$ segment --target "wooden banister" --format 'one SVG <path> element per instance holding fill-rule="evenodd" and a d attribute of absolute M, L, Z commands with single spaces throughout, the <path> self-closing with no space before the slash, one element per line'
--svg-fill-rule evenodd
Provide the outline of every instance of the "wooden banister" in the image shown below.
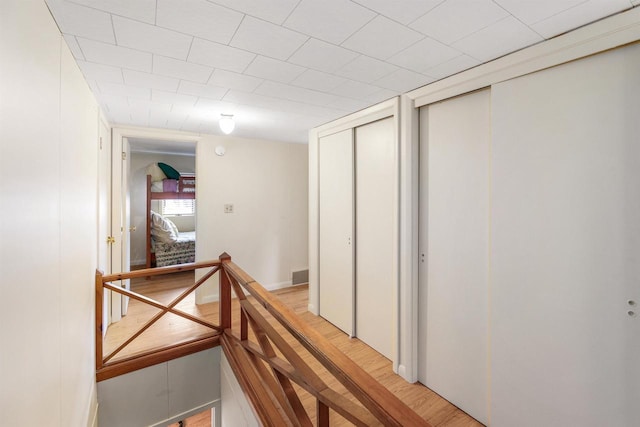
<path fill-rule="evenodd" d="M 96 270 L 95 279 L 95 339 L 96 371 L 98 371 L 102 368 L 103 362 L 103 306 L 104 302 L 103 278 L 103 272 L 99 270 Z"/>
<path fill-rule="evenodd" d="M 107 275 L 103 276 L 102 281 L 105 282 L 109 282 L 135 278 L 171 274 L 181 272 L 192 271 L 197 269 L 213 267 L 220 265 L 220 260 L 213 260 L 202 262 L 188 263 L 156 268 L 142 269 L 129 272 L 125 272 Z"/>
<path fill-rule="evenodd" d="M 312 425 L 311 418 L 300 398 L 294 383 L 315 398 L 315 417 L 317 426 L 329 426 L 331 409 L 357 426 L 429 426 L 429 424 L 278 299 L 235 264 L 226 252 L 216 260 L 106 275 L 97 270 L 95 279 L 96 305 L 96 368 L 98 381 L 218 345 L 222 346 L 230 365 L 261 423 L 267 426 L 279 426 L 286 425 L 308 427 Z M 104 288 L 131 298 L 159 310 L 136 332 L 105 357 L 103 353 L 102 334 Z M 132 342 L 159 319 L 168 312 L 211 329 L 208 335 L 187 338 L 179 343 L 152 349 L 115 361 L 114 356 Z M 109 283 L 114 281 L 191 271 L 201 268 L 211 268 L 196 283 L 184 290 L 167 305 L 153 299 Z M 178 304 L 216 273 L 219 274 L 219 326 L 177 309 Z M 355 401 L 334 390 L 290 343 L 264 314 L 265 310 L 276 321 L 331 375 L 346 388 Z M 239 331 L 232 331 L 232 289 L 235 294 L 240 308 Z"/>
<path fill-rule="evenodd" d="M 128 272 L 104 275 L 100 271 L 96 272 L 95 284 L 96 288 L 96 339 L 95 343 L 96 353 L 96 379 L 99 381 L 176 358 L 219 345 L 219 338 L 222 328 L 217 325 L 176 308 L 178 304 L 221 269 L 221 264 L 219 260 L 183 264 L 165 267 L 145 269 Z M 104 351 L 102 328 L 102 312 L 104 293 L 105 289 L 128 297 L 159 310 L 126 340 L 118 345 L 111 353 L 105 356 Z M 193 337 L 182 337 L 180 342 L 162 346 L 137 353 L 133 356 L 115 360 L 114 357 L 152 326 L 167 312 L 210 329 L 210 333 Z M 178 273 L 204 268 L 211 268 L 198 281 L 184 290 L 169 303 L 164 304 L 145 296 L 112 284 L 111 282 L 120 280 Z M 230 301 L 228 306 L 221 309 L 225 310 L 231 310 Z"/>
<path fill-rule="evenodd" d="M 276 355 L 270 351 L 265 351 L 267 339 L 274 343 L 294 369 L 289 371 L 290 378 L 298 378 L 297 382 L 318 398 L 317 418 L 321 425 L 328 423 L 328 408 L 336 410 L 357 425 L 374 425 L 380 423 L 391 426 L 429 426 L 429 424 L 319 333 L 305 322 L 292 310 L 269 292 L 228 258 L 223 261 L 223 271 L 229 275 L 229 282 L 234 288 L 243 312 L 248 318 L 248 323 L 252 328 L 260 345 L 260 350 L 249 344 L 242 331 L 240 341 L 254 353 L 271 365 Z M 331 395 L 330 390 L 318 376 L 289 345 L 286 341 L 265 319 L 245 296 L 243 290 L 247 292 L 302 345 L 332 375 L 378 420 L 372 423 L 370 418 L 358 411 L 363 418 L 353 416 L 345 411 L 343 405 L 336 405 L 334 400 L 319 397 Z M 286 375 L 285 371 L 275 370 Z"/>

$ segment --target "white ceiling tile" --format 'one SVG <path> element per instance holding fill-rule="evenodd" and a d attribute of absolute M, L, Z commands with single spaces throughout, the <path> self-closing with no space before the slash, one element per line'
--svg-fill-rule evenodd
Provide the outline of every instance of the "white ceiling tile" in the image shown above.
<path fill-rule="evenodd" d="M 291 82 L 303 73 L 306 69 L 306 68 L 285 62 L 262 56 L 258 56 L 246 69 L 245 74 L 265 79 L 287 83 Z"/>
<path fill-rule="evenodd" d="M 346 112 L 352 112 L 356 111 L 361 110 L 369 106 L 370 106 L 369 102 L 365 101 L 342 97 L 338 97 L 337 99 L 326 105 L 329 107 L 338 109 L 343 110 Z"/>
<path fill-rule="evenodd" d="M 155 22 L 156 0 L 77 0 L 72 0 L 76 3 L 82 4 L 117 15 L 153 24 Z"/>
<path fill-rule="evenodd" d="M 127 48 L 86 39 L 78 38 L 78 42 L 87 61 L 99 63 L 137 70 L 150 72 L 152 68 L 152 55 L 149 53 Z"/>
<path fill-rule="evenodd" d="M 530 26 L 545 38 L 550 38 L 615 13 L 628 9 L 630 5 L 627 0 L 589 0 L 574 7 Z"/>
<path fill-rule="evenodd" d="M 426 38 L 413 45 L 401 52 L 388 59 L 389 62 L 414 71 L 421 73 L 430 68 L 459 56 L 460 52 L 435 40 L 430 38 Z"/>
<path fill-rule="evenodd" d="M 357 99 L 365 99 L 375 93 L 380 91 L 382 89 L 380 87 L 360 82 L 348 80 L 334 89 L 329 92 L 337 95 L 344 96 Z"/>
<path fill-rule="evenodd" d="M 287 61 L 300 65 L 314 69 L 331 73 L 353 60 L 359 55 L 354 52 L 317 39 L 311 38 L 287 60 Z"/>
<path fill-rule="evenodd" d="M 63 35 L 64 39 L 71 52 L 76 60 L 85 60 L 84 55 L 81 49 L 75 36 L 69 35 Z"/>
<path fill-rule="evenodd" d="M 144 127 L 149 127 L 149 111 L 142 108 L 137 108 L 135 109 L 130 109 L 129 112 L 131 116 L 133 124 Z"/>
<path fill-rule="evenodd" d="M 89 39 L 110 43 L 114 43 L 115 41 L 111 19 L 111 15 L 101 11 L 62 0 L 48 0 L 47 3 L 55 17 L 56 22 L 62 33 L 80 36 Z"/>
<path fill-rule="evenodd" d="M 127 98 L 123 96 L 113 96 L 101 94 L 99 95 L 98 100 L 100 104 L 106 106 L 107 110 L 111 112 L 118 111 L 127 110 L 129 107 L 129 102 Z"/>
<path fill-rule="evenodd" d="M 96 96 L 95 94 L 99 94 L 100 93 L 100 89 L 98 86 L 96 81 L 94 80 L 88 80 L 87 83 L 91 92 Z"/>
<path fill-rule="evenodd" d="M 238 106 L 236 104 L 224 101 L 208 99 L 204 98 L 200 98 L 197 102 L 195 106 L 196 110 L 200 111 L 204 110 L 208 111 L 201 118 L 213 120 L 215 120 L 216 125 L 219 118 L 219 114 L 236 114 Z M 216 117 L 211 117 L 211 112 L 215 113 Z"/>
<path fill-rule="evenodd" d="M 249 92 L 251 92 L 257 88 L 263 81 L 262 79 L 247 75 L 241 74 L 219 69 L 216 69 L 213 73 L 208 83 L 212 85 L 222 87 Z"/>
<path fill-rule="evenodd" d="M 277 24 L 281 24 L 296 6 L 299 0 L 271 0 L 267 1 L 263 0 L 210 0 L 213 2 L 252 16 L 272 22 Z"/>
<path fill-rule="evenodd" d="M 480 64 L 481 62 L 464 54 L 428 69 L 424 73 L 436 79 L 440 79 L 452 75 Z"/>
<path fill-rule="evenodd" d="M 364 98 L 366 100 L 373 104 L 381 102 L 393 98 L 401 93 L 397 91 L 393 91 L 389 89 L 381 89 L 381 90 L 370 95 Z"/>
<path fill-rule="evenodd" d="M 151 91 L 149 88 L 145 88 L 125 85 L 116 83 L 103 82 L 99 82 L 98 85 L 101 92 L 106 93 L 112 96 L 127 97 L 127 98 L 140 99 L 151 100 Z"/>
<path fill-rule="evenodd" d="M 495 2 L 524 23 L 530 25 L 557 14 L 581 3 L 585 2 L 585 0 L 538 0 L 534 1 L 530 0 L 495 0 Z"/>
<path fill-rule="evenodd" d="M 156 25 L 224 44 L 228 43 L 238 27 L 244 15 L 222 6 L 217 5 L 205 0 L 158 0 L 157 9 Z"/>
<path fill-rule="evenodd" d="M 530 45 L 542 40 L 540 36 L 515 18 L 510 16 L 455 43 L 453 47 L 461 51 L 474 58 L 484 61 L 488 61 L 503 55 Z"/>
<path fill-rule="evenodd" d="M 169 113 L 163 113 L 155 112 L 151 111 L 149 117 L 149 126 L 153 128 L 160 128 L 162 129 L 167 128 L 167 124 L 168 120 L 167 117 Z"/>
<path fill-rule="evenodd" d="M 153 55 L 153 73 L 164 76 L 187 80 L 199 83 L 206 83 L 211 75 L 213 70 L 212 67 L 206 66 L 166 57 L 158 55 Z"/>
<path fill-rule="evenodd" d="M 291 82 L 293 85 L 324 92 L 330 91 L 346 81 L 345 79 L 334 75 L 313 70 L 307 70 L 297 78 Z"/>
<path fill-rule="evenodd" d="M 255 57 L 255 54 L 231 47 L 197 38 L 195 38 L 191 47 L 188 60 L 190 62 L 207 65 L 212 67 L 219 68 L 231 71 L 240 72 L 244 71 Z"/>
<path fill-rule="evenodd" d="M 229 45 L 274 58 L 285 60 L 291 56 L 308 38 L 307 36 L 287 29 L 266 21 L 247 16 L 242 22 Z"/>
<path fill-rule="evenodd" d="M 189 132 L 200 133 L 201 121 L 200 119 L 192 118 L 190 115 L 183 123 L 181 128 L 179 129 L 186 132 Z"/>
<path fill-rule="evenodd" d="M 190 48 L 193 37 L 170 30 L 124 18 L 114 16 L 113 21 L 116 37 L 117 45 L 132 48 L 178 59 L 186 59 Z"/>
<path fill-rule="evenodd" d="M 367 56 L 361 55 L 353 61 L 336 71 L 336 74 L 355 80 L 363 82 L 371 82 L 390 74 L 398 69 L 398 67 L 392 64 L 372 58 Z"/>
<path fill-rule="evenodd" d="M 423 35 L 399 24 L 385 17 L 379 15 L 346 40 L 342 45 L 348 48 L 379 59 L 386 59 L 422 39 Z"/>
<path fill-rule="evenodd" d="M 321 1 L 311 0 L 302 0 L 284 23 L 284 26 L 334 44 L 340 44 L 377 15 L 373 12 L 348 0 L 325 0 Z"/>
<path fill-rule="evenodd" d="M 375 82 L 375 84 L 384 88 L 400 92 L 406 92 L 425 85 L 433 81 L 434 79 L 405 69 L 400 69 L 392 74 L 381 79 Z"/>
<path fill-rule="evenodd" d="M 180 129 L 182 125 L 185 121 L 187 117 L 187 115 L 182 113 L 172 111 L 168 116 L 167 119 L 167 127 L 171 129 Z"/>
<path fill-rule="evenodd" d="M 91 80 L 123 84 L 122 68 L 106 65 L 77 60 L 76 62 L 82 71 L 87 81 Z"/>
<path fill-rule="evenodd" d="M 632 4 L 636 5 L 640 5 L 640 0 L 631 0 Z"/>
<path fill-rule="evenodd" d="M 210 85 L 204 85 L 196 83 L 185 81 L 181 81 L 178 90 L 179 93 L 214 99 L 220 99 L 224 96 L 227 91 L 226 88 L 217 87 Z"/>
<path fill-rule="evenodd" d="M 109 111 L 107 114 L 110 123 L 115 125 L 120 124 L 132 124 L 131 114 L 126 110 L 118 110 L 116 111 Z"/>
<path fill-rule="evenodd" d="M 325 93 L 275 82 L 266 81 L 254 91 L 257 94 L 279 98 L 297 102 L 319 105 L 326 105 L 336 100 L 338 98 L 334 95 Z"/>
<path fill-rule="evenodd" d="M 131 70 L 123 70 L 124 82 L 127 85 L 169 91 L 177 91 L 180 80 L 175 78 L 162 76 Z"/>
<path fill-rule="evenodd" d="M 448 45 L 464 37 L 490 25 L 509 15 L 506 11 L 490 0 L 447 0 L 411 24 L 410 27 Z"/>
<path fill-rule="evenodd" d="M 154 102 L 149 100 L 131 99 L 130 102 L 130 107 L 131 111 L 139 110 L 140 111 L 145 110 L 150 112 L 154 111 L 167 113 L 171 111 L 172 104 L 166 103 Z"/>
<path fill-rule="evenodd" d="M 420 16 L 425 14 L 436 6 L 445 0 L 406 0 L 400 1 L 378 0 L 352 0 L 360 4 L 402 24 L 406 25 L 410 23 Z"/>
<path fill-rule="evenodd" d="M 249 93 L 231 90 L 225 95 L 224 100 L 238 104 L 264 108 L 277 111 L 282 111 L 299 114 L 310 114 L 316 116 L 324 117 L 335 116 L 339 117 L 343 112 L 332 109 L 326 107 L 292 101 L 280 98 L 276 98 L 255 93 Z"/>
<path fill-rule="evenodd" d="M 194 105 L 178 104 L 173 104 L 172 109 L 172 113 L 179 114 L 183 114 L 186 116 L 192 115 L 196 109 L 195 105 L 200 98 L 194 96 L 195 100 L 193 104 Z"/>
<path fill-rule="evenodd" d="M 162 103 L 177 104 L 189 107 L 193 107 L 198 99 L 197 96 L 181 94 L 177 93 L 164 91 L 155 89 L 152 89 L 152 93 L 151 98 L 152 101 Z"/>

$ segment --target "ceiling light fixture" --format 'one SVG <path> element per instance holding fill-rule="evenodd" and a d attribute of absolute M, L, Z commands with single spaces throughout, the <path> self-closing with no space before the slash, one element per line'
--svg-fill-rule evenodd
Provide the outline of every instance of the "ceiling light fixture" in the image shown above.
<path fill-rule="evenodd" d="M 235 123 L 233 117 L 233 115 L 229 114 L 221 114 L 221 116 L 219 122 L 219 126 L 223 133 L 228 135 L 228 134 L 232 133 L 235 127 Z"/>

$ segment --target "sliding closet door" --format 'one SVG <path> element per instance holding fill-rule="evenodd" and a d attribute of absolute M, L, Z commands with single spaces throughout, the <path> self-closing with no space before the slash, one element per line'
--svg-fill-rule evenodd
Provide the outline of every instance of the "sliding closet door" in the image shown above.
<path fill-rule="evenodd" d="M 349 129 L 344 131 L 324 137 L 319 139 L 319 288 L 320 292 L 319 311 L 321 316 L 348 334 L 353 336 L 354 310 L 354 247 L 353 240 L 354 218 L 353 183 L 353 130 Z"/>
<path fill-rule="evenodd" d="M 487 351 L 488 347 L 488 258 L 490 121 L 490 90 L 485 90 L 421 108 L 421 155 L 420 176 L 421 200 L 420 223 L 419 380 L 481 422 L 487 423 L 488 393 Z"/>
<path fill-rule="evenodd" d="M 492 91 L 493 138 L 492 157 L 492 281 L 491 412 L 493 426 L 639 426 L 640 412 L 640 270 L 640 45 L 636 44 L 495 85 Z"/>
<path fill-rule="evenodd" d="M 397 282 L 395 271 L 397 247 L 394 240 L 396 236 L 396 194 L 397 176 L 394 125 L 394 121 L 391 117 L 356 128 L 355 132 L 356 198 L 356 336 L 389 359 L 393 356 L 394 292 Z"/>

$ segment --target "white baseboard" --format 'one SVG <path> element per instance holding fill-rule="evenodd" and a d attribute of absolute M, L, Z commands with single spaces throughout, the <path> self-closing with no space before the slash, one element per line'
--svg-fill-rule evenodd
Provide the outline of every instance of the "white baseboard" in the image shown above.
<path fill-rule="evenodd" d="M 100 405 L 96 405 L 95 410 L 95 411 L 92 418 L 93 418 L 90 422 L 89 427 L 98 427 L 98 406 Z"/>
<path fill-rule="evenodd" d="M 204 295 L 200 297 L 198 304 L 204 304 L 208 303 L 215 302 L 219 301 L 219 297 L 218 293 L 214 293 L 216 294 Z"/>
<path fill-rule="evenodd" d="M 95 384 L 92 387 L 91 394 L 89 400 L 89 406 L 87 416 L 87 427 L 98 427 L 98 411 L 97 392 L 97 388 Z"/>
<path fill-rule="evenodd" d="M 263 286 L 266 289 L 270 291 L 286 288 L 292 286 L 292 282 L 290 281 L 286 281 Z M 217 292 L 209 295 L 202 295 L 199 300 L 198 304 L 204 304 L 219 301 L 219 296 Z"/>
<path fill-rule="evenodd" d="M 414 383 L 418 381 L 417 377 L 417 373 L 410 373 L 405 364 L 399 364 L 396 373 L 406 381 L 410 383 Z"/>
<path fill-rule="evenodd" d="M 292 286 L 292 281 L 291 280 L 272 284 L 268 285 L 263 285 L 264 288 L 270 291 L 271 291 L 288 287 Z"/>

